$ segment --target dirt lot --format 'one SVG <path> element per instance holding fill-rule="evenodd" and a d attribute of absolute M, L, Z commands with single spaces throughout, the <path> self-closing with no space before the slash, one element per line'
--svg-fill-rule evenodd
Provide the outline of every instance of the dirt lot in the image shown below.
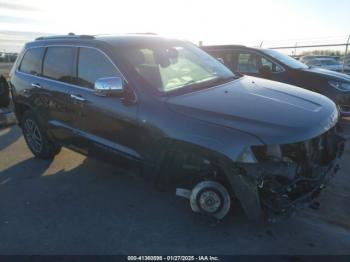
<path fill-rule="evenodd" d="M 138 175 L 114 166 L 110 166 L 85 157 L 65 149 L 51 162 L 35 159 L 28 150 L 18 127 L 0 129 L 0 254 L 104 254 L 228 254 L 350 254 L 350 157 L 348 149 L 342 161 L 342 171 L 332 180 L 332 184 L 323 192 L 320 211 L 308 209 L 299 212 L 289 220 L 274 224 L 259 224 L 248 222 L 240 210 L 233 210 L 221 224 L 214 225 L 191 212 L 188 204 L 185 200 L 175 197 L 174 192 L 160 192 Z"/>

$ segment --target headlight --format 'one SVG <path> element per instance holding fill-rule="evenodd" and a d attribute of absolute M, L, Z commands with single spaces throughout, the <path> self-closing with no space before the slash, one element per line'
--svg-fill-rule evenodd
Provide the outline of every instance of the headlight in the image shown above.
<path fill-rule="evenodd" d="M 346 91 L 350 91 L 350 83 L 343 82 L 337 81 L 329 81 L 329 84 L 333 87 L 339 90 L 344 92 Z"/>

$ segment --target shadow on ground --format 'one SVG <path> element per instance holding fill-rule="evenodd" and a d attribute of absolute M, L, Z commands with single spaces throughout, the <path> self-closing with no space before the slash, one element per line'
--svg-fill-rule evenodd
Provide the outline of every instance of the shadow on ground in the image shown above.
<path fill-rule="evenodd" d="M 4 127 L 5 128 L 0 128 L 0 139 L 1 141 L 0 146 L 0 150 L 3 150 L 7 147 L 12 144 L 20 137 L 21 137 L 21 133 L 19 131 L 18 133 L 18 128 L 14 128 Z"/>

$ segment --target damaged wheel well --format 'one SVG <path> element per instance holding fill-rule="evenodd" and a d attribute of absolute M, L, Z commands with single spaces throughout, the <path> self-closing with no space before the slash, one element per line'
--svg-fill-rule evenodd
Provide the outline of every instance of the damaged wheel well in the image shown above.
<path fill-rule="evenodd" d="M 167 140 L 161 142 L 156 163 L 157 170 L 158 168 L 157 184 L 164 187 L 168 187 L 175 184 L 176 185 L 187 186 L 189 189 L 200 181 L 207 180 L 215 180 L 226 186 L 232 196 L 234 194 L 227 175 L 222 167 L 222 163 L 230 160 L 223 156 L 206 148 L 180 141 L 171 140 Z"/>

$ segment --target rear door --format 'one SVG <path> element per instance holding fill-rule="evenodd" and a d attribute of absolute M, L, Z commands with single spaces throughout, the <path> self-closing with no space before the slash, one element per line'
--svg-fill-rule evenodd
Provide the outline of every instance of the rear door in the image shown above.
<path fill-rule="evenodd" d="M 31 48 L 26 50 L 20 63 L 18 67 L 14 72 L 11 78 L 11 83 L 14 87 L 13 92 L 15 92 L 14 99 L 19 103 L 28 104 L 34 111 L 41 112 L 40 116 L 45 120 L 47 116 L 46 113 L 45 106 L 40 98 L 43 91 L 40 87 L 41 87 L 42 81 L 41 75 L 42 71 L 42 59 L 44 52 L 45 48 L 39 47 Z"/>
<path fill-rule="evenodd" d="M 75 130 L 78 128 L 77 124 L 77 120 L 82 108 L 80 104 L 74 99 L 72 99 L 72 94 L 74 94 L 74 86 L 76 79 L 76 64 L 77 48 L 70 46 L 50 46 L 46 48 L 43 61 L 42 79 L 40 84 L 43 91 L 41 98 L 45 103 L 45 107 L 43 107 L 47 115 L 47 119 L 50 129 L 56 138 L 60 140 L 64 144 L 85 154 L 84 145 Z"/>

